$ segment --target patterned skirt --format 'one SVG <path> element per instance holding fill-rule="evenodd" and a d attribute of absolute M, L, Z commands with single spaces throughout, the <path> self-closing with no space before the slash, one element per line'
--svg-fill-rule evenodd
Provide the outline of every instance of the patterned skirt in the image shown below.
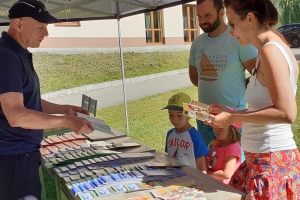
<path fill-rule="evenodd" d="M 253 153 L 245 152 L 246 161 L 242 163 L 233 176 L 229 184 L 235 188 L 247 194 L 246 200 L 300 200 L 300 157 L 299 153 L 297 149 L 293 150 L 287 150 L 268 153 Z"/>

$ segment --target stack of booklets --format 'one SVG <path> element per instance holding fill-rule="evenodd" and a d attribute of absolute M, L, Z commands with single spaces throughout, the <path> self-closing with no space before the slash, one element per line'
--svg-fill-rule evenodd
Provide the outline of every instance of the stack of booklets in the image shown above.
<path fill-rule="evenodd" d="M 209 107 L 209 105 L 199 102 L 193 100 L 189 103 L 183 103 L 183 111 L 184 115 L 188 116 L 192 118 L 210 123 L 211 123 L 211 120 L 210 115 L 208 111 Z"/>
<path fill-rule="evenodd" d="M 138 147 L 142 146 L 138 143 L 136 142 L 126 142 L 116 143 L 118 142 L 109 143 L 105 141 L 93 141 L 95 142 L 91 142 L 90 145 L 92 147 L 95 149 L 101 149 L 118 150 L 123 150 L 129 148 Z"/>
<path fill-rule="evenodd" d="M 99 142 L 105 142 L 110 144 L 117 145 L 122 144 L 120 145 L 128 144 L 132 144 L 136 143 L 141 145 L 138 146 L 134 146 L 126 148 L 119 149 L 120 151 L 130 153 L 148 152 L 154 152 L 157 150 L 153 148 L 133 139 L 129 137 L 120 137 L 118 138 L 110 139 L 103 141 L 95 141 L 92 143 L 97 144 Z"/>
<path fill-rule="evenodd" d="M 65 184 L 69 187 L 75 195 L 87 196 L 85 195 L 96 197 L 122 192 L 129 192 L 147 189 L 151 189 L 164 186 L 162 181 L 169 179 L 183 176 L 187 175 L 185 173 L 176 168 L 162 169 L 149 168 L 149 167 L 142 165 L 121 165 L 123 166 L 109 167 L 93 171 L 93 175 L 91 176 L 68 182 Z M 145 182 L 147 183 L 145 186 Z"/>
<path fill-rule="evenodd" d="M 169 186 L 161 188 L 151 189 L 151 193 L 155 198 L 159 198 L 163 200 L 185 200 L 183 199 L 190 200 L 206 200 L 206 198 L 202 187 L 198 185 L 193 181 L 185 183 L 183 183 Z"/>
<path fill-rule="evenodd" d="M 166 180 L 171 178 L 178 177 L 185 175 L 185 173 L 181 172 L 178 168 L 182 167 L 183 165 L 177 162 L 171 163 L 162 163 L 149 161 L 134 165 L 129 164 L 125 163 L 119 163 L 108 160 L 109 159 L 113 159 L 114 155 L 108 156 L 97 158 L 79 161 L 75 163 L 53 168 L 54 172 L 60 177 L 67 183 L 73 181 L 96 176 L 101 176 L 105 174 L 109 174 L 113 173 L 120 174 L 121 178 L 123 173 L 128 174 L 127 178 L 134 177 L 136 181 L 138 180 L 140 181 L 145 180 L 149 181 L 156 180 Z M 147 158 L 145 154 L 143 158 Z M 148 158 L 151 156 L 149 154 Z M 107 161 L 104 161 L 105 158 Z"/>
<path fill-rule="evenodd" d="M 76 163 L 80 165 L 81 162 L 84 165 L 91 165 L 96 163 L 101 164 L 122 163 L 135 161 L 145 159 L 153 158 L 154 156 L 151 152 L 135 153 L 122 153 L 118 151 L 102 149 L 95 149 L 91 147 L 81 148 L 79 149 L 66 149 L 59 152 L 53 154 L 49 154 L 42 157 L 44 165 L 49 168 L 61 165 L 74 164 Z"/>
<path fill-rule="evenodd" d="M 121 140 L 119 143 L 117 139 L 113 140 L 115 142 L 96 141 L 92 141 L 88 140 L 85 136 L 72 133 L 73 134 L 69 134 L 61 136 L 53 136 L 45 139 L 41 142 L 41 146 L 40 151 L 42 156 L 44 156 L 50 154 L 54 154 L 60 152 L 65 152 L 75 150 L 84 150 L 90 148 L 94 150 L 125 150 L 129 149 L 130 150 L 134 149 L 138 150 L 134 152 L 141 150 L 141 152 L 148 150 L 146 149 L 148 148 L 140 148 L 142 144 L 135 142 L 135 141 L 131 139 L 126 137 L 126 141 L 122 142 Z M 154 148 L 148 149 L 149 151 L 154 149 Z"/>
<path fill-rule="evenodd" d="M 150 182 L 139 182 L 117 183 L 113 183 L 115 184 L 100 187 L 96 187 L 92 184 L 97 184 L 101 182 L 103 180 L 98 180 L 94 179 L 95 183 L 91 182 L 77 183 L 68 184 L 67 187 L 73 192 L 75 196 L 78 196 L 81 200 L 85 200 L 94 199 L 119 193 L 133 192 L 137 191 L 146 190 L 163 187 L 164 183 L 156 181 Z M 137 199 L 140 200 L 142 199 Z"/>
<path fill-rule="evenodd" d="M 88 138 L 82 135 L 78 135 L 74 133 L 70 134 L 68 134 L 61 136 L 52 136 L 43 140 L 42 139 L 40 151 L 42 156 L 59 152 L 59 150 L 64 150 L 70 148 L 78 148 L 81 146 L 85 146 L 89 144 Z"/>
<path fill-rule="evenodd" d="M 86 115 L 79 113 L 78 112 L 78 116 L 85 118 L 91 122 L 95 130 L 89 134 L 78 135 L 73 132 L 66 133 L 61 136 L 56 136 L 52 135 L 42 141 L 40 151 L 42 156 L 43 156 L 60 152 L 64 152 L 66 150 L 77 150 L 83 148 L 89 148 L 93 141 L 100 141 L 120 138 L 126 136 L 126 134 L 122 132 L 115 129 L 111 129 L 108 125 L 105 124 L 104 120 Z M 114 150 L 142 146 L 136 142 L 135 144 L 131 143 L 130 144 L 126 143 L 120 143 L 108 144 L 107 142 L 105 150 L 106 149 Z M 94 147 L 98 144 L 94 143 L 93 145 Z"/>

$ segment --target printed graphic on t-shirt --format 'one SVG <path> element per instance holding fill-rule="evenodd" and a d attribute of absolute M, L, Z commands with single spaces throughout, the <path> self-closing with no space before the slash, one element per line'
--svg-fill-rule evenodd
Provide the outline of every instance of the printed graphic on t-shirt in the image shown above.
<path fill-rule="evenodd" d="M 189 150 L 187 149 L 191 146 L 191 142 L 189 141 L 187 141 L 181 138 L 172 138 L 174 139 L 170 139 L 168 142 L 168 148 L 176 147 L 180 147 L 186 149 L 184 150 Z"/>
<path fill-rule="evenodd" d="M 174 153 L 173 153 L 172 157 L 178 160 L 178 147 Z"/>
<path fill-rule="evenodd" d="M 227 55 L 207 55 L 204 53 L 203 53 L 199 60 L 200 64 L 200 68 L 199 79 L 200 79 L 204 81 L 214 81 L 218 80 L 219 76 L 218 73 L 218 69 L 219 69 L 226 66 L 227 62 Z"/>
<path fill-rule="evenodd" d="M 168 137 L 167 143 L 168 155 L 186 164 L 188 164 L 193 167 L 196 167 L 193 143 L 188 131 L 187 132 L 181 133 L 179 134 L 175 132 Z"/>

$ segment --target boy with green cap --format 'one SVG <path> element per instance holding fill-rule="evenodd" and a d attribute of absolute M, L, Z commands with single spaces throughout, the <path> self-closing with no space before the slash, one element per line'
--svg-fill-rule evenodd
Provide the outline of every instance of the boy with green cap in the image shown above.
<path fill-rule="evenodd" d="M 169 117 L 170 121 L 174 127 L 174 128 L 168 131 L 167 133 L 165 151 L 168 155 L 184 163 L 205 173 L 206 173 L 206 164 L 205 155 L 209 154 L 208 150 L 203 140 L 201 135 L 189 122 L 190 117 L 183 115 L 183 102 L 190 103 L 191 99 L 187 94 L 181 92 L 172 96 L 169 100 L 167 106 L 162 109 L 168 109 Z"/>

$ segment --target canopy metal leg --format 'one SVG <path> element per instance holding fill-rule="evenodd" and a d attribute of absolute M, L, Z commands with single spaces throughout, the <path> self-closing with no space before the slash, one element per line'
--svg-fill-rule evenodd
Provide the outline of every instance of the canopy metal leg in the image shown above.
<path fill-rule="evenodd" d="M 118 33 L 119 42 L 120 56 L 121 65 L 122 73 L 122 84 L 123 88 L 124 104 L 125 113 L 126 123 L 126 129 L 128 135 L 129 133 L 129 126 L 128 113 L 126 97 L 125 85 L 125 81 L 124 64 L 123 55 L 122 46 L 121 29 L 120 22 L 120 18 L 119 11 L 120 13 L 119 6 L 119 2 L 116 2 L 116 6 L 118 14 L 117 15 Z"/>

